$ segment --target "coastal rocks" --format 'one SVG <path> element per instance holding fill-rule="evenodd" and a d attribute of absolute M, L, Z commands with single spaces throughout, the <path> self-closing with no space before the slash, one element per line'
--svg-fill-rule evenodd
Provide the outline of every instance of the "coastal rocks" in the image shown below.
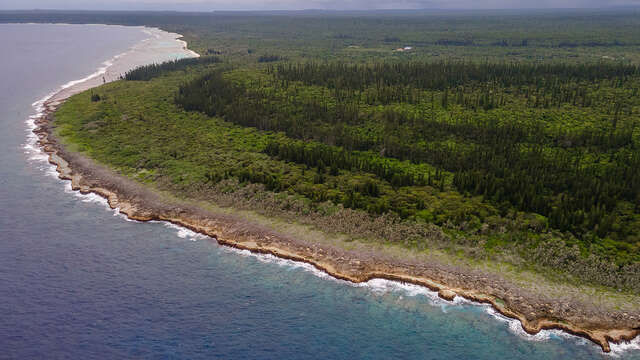
<path fill-rule="evenodd" d="M 446 289 L 443 289 L 438 292 L 438 296 L 443 299 L 448 301 L 452 301 L 455 299 L 456 295 L 456 293 L 450 290 Z"/>

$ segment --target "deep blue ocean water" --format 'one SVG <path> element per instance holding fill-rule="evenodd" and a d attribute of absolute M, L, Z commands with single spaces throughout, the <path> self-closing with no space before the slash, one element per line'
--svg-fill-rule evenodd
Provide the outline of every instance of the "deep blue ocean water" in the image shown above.
<path fill-rule="evenodd" d="M 433 298 L 432 294 L 413 286 L 401 286 L 381 281 L 365 286 L 354 286 L 322 276 L 307 267 L 223 248 L 206 238 L 160 223 L 137 223 L 123 220 L 94 198 L 74 195 L 63 182 L 51 175 L 51 169 L 23 148 L 27 137 L 25 121 L 34 111 L 31 104 L 68 81 L 89 75 L 107 59 L 146 37 L 139 29 L 106 26 L 0 25 L 0 169 L 0 359 L 187 358 L 257 359 L 607 359 L 596 346 L 581 339 L 548 333 L 533 338 L 519 334 L 517 324 L 495 318 L 483 306 L 450 304 Z M 638 351 L 622 353 L 619 358 L 640 359 Z"/>

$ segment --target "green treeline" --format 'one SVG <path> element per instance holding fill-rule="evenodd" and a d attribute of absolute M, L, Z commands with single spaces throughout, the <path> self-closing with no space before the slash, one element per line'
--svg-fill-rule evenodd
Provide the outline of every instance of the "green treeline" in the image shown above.
<path fill-rule="evenodd" d="M 189 66 L 210 64 L 219 63 L 223 60 L 214 56 L 203 56 L 205 57 L 186 58 L 170 61 L 158 64 L 143 65 L 127 72 L 124 77 L 125 80 L 136 81 L 148 81 L 159 76 L 161 76 L 170 72 L 180 70 L 184 70 Z"/>
<path fill-rule="evenodd" d="M 321 174 L 327 171 L 332 175 L 338 175 L 339 170 L 360 171 L 371 173 L 388 182 L 394 187 L 434 185 L 434 183 L 442 181 L 443 175 L 436 169 L 425 174 L 395 160 L 375 155 L 351 152 L 334 146 L 329 146 L 321 143 L 287 140 L 272 140 L 266 144 L 265 153 L 282 159 L 317 168 Z"/>
<path fill-rule="evenodd" d="M 203 112 L 239 125 L 284 133 L 287 137 L 304 141 L 274 140 L 267 145 L 265 152 L 274 157 L 316 168 L 319 173 L 336 174 L 341 170 L 369 173 L 398 191 L 411 192 L 422 186 L 481 196 L 505 213 L 512 209 L 544 215 L 553 228 L 573 233 L 586 242 L 608 237 L 623 242 L 636 242 L 640 196 L 640 147 L 636 97 L 640 76 L 638 67 L 619 64 L 569 65 L 433 63 L 354 65 L 337 63 L 273 65 L 261 75 L 247 78 L 233 73 L 212 72 L 181 87 L 175 101 L 185 109 Z M 409 196 L 407 200 L 384 208 L 405 216 L 415 216 L 424 205 L 419 196 Z M 481 95 L 487 90 L 501 107 L 469 107 L 454 99 Z M 390 159 L 432 166 L 432 170 L 421 173 L 397 169 L 385 161 Z M 564 116 L 579 117 L 584 106 L 597 115 L 571 126 L 563 126 Z M 530 98 L 542 93 L 548 94 L 559 109 L 530 105 L 538 101 Z M 570 96 L 557 90 L 568 85 L 576 86 Z M 378 192 L 362 190 L 374 201 Z M 372 210 L 371 204 L 364 202 L 359 207 Z M 584 94 L 590 97 L 588 106 L 583 103 Z"/>
<path fill-rule="evenodd" d="M 383 63 L 369 64 L 354 64 L 334 62 L 326 63 L 313 63 L 281 64 L 270 68 L 270 72 L 275 74 L 278 79 L 303 82 L 307 84 L 320 85 L 332 88 L 363 89 L 370 85 L 382 86 L 395 85 L 409 86 L 424 89 L 435 89 L 440 90 L 478 82 L 482 83 L 493 82 L 503 86 L 534 85 L 551 86 L 568 82 L 581 81 L 593 81 L 603 79 L 617 79 L 621 81 L 629 77 L 640 75 L 640 67 L 635 65 L 606 62 L 594 64 L 538 63 L 487 63 L 442 61 L 433 63 L 425 62 Z"/>
<path fill-rule="evenodd" d="M 595 96 L 593 86 L 596 81 L 609 79 L 609 85 L 615 88 L 621 87 L 630 78 L 640 76 L 640 66 L 607 62 L 591 64 L 541 63 L 485 63 L 463 62 L 438 62 L 432 63 L 416 62 L 363 64 L 333 63 L 310 63 L 300 64 L 280 64 L 269 68 L 269 72 L 282 81 L 299 81 L 305 84 L 322 86 L 329 89 L 358 93 L 360 100 L 370 104 L 377 103 L 408 102 L 414 104 L 422 100 L 420 90 L 439 90 L 444 91 L 440 100 L 444 107 L 454 103 L 473 109 L 480 108 L 487 110 L 505 105 L 505 90 L 513 91 L 526 99 L 526 105 L 530 107 L 557 107 L 563 104 L 569 104 L 587 107 L 606 100 Z M 614 99 L 616 112 L 623 111 L 624 99 Z M 369 87 L 374 87 L 376 91 L 372 93 L 363 91 Z M 637 86 L 634 90 L 634 96 L 639 92 Z"/>

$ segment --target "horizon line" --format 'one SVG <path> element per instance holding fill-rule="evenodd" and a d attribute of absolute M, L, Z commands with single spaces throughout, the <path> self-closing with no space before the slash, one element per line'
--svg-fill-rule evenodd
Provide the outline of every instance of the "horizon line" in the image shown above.
<path fill-rule="evenodd" d="M 328 9 L 318 8 L 296 9 L 223 9 L 201 10 L 152 9 L 136 9 L 132 10 L 126 9 L 84 9 L 80 8 L 76 9 L 54 8 L 28 8 L 0 9 L 0 12 L 56 12 L 114 12 L 133 13 L 137 12 L 162 13 L 195 13 L 208 14 L 218 12 L 252 13 L 259 12 L 330 12 L 390 12 L 413 11 L 519 11 L 533 11 L 556 10 L 581 10 L 585 11 L 592 10 L 640 9 L 640 5 L 619 5 L 617 6 L 572 7 L 548 7 L 494 8 L 399 8 L 377 9 Z"/>

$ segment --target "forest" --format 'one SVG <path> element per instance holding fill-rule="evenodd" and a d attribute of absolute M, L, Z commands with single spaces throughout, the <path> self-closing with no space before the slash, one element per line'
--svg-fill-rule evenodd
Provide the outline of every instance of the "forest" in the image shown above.
<path fill-rule="evenodd" d="M 148 81 L 159 76 L 172 72 L 180 70 L 183 71 L 187 70 L 189 66 L 220 63 L 221 59 L 214 56 L 203 56 L 205 57 L 189 58 L 185 58 L 166 62 L 159 64 L 152 64 L 141 66 L 126 72 L 123 78 L 124 80 L 133 81 Z"/>
<path fill-rule="evenodd" d="M 640 196 L 640 169 L 638 101 L 639 71 L 635 65 L 605 64 L 578 65 L 556 64 L 502 64 L 447 63 L 359 64 L 329 63 L 283 64 L 267 68 L 263 73 L 248 81 L 246 75 L 235 81 L 217 70 L 181 87 L 175 100 L 185 109 L 201 111 L 211 116 L 220 116 L 234 124 L 283 133 L 290 138 L 304 141 L 281 139 L 269 143 L 264 151 L 271 156 L 316 168 L 319 174 L 337 175 L 342 170 L 371 173 L 381 184 L 370 182 L 331 199 L 344 205 L 376 212 L 394 211 L 404 217 L 416 216 L 425 206 L 419 195 L 399 203 L 388 199 L 427 185 L 441 189 L 450 188 L 464 194 L 481 195 L 504 213 L 512 208 L 545 216 L 552 228 L 571 232 L 586 241 L 607 237 L 620 241 L 620 247 L 637 243 Z M 562 125 L 558 112 L 565 116 L 589 111 L 591 119 L 571 127 Z M 266 182 L 270 189 L 283 190 L 278 177 L 243 177 L 251 181 Z M 428 172 L 412 171 L 412 166 L 425 163 L 432 167 Z M 314 199 L 324 202 L 326 195 L 319 186 L 318 193 L 307 194 Z M 389 194 L 379 191 L 382 184 L 392 186 Z M 321 175 L 314 182 L 325 183 Z M 410 163 L 399 167 L 400 160 Z"/>

